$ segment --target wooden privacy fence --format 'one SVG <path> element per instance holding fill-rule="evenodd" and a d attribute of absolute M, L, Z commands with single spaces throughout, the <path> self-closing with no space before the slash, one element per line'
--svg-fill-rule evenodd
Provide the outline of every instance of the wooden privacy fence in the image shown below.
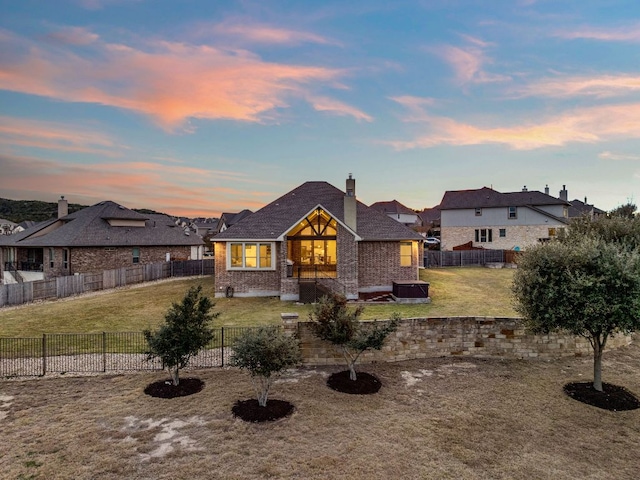
<path fill-rule="evenodd" d="M 214 271 L 214 260 L 210 259 L 198 260 L 174 261 L 125 267 L 94 274 L 81 274 L 23 283 L 0 285 L 0 307 L 8 305 L 18 305 L 35 301 L 53 298 L 63 298 L 88 292 L 114 288 L 122 286 L 174 277 L 182 277 L 202 275 L 212 275 Z"/>
<path fill-rule="evenodd" d="M 462 250 L 450 251 L 428 250 L 424 252 L 424 268 L 455 266 L 472 266 L 476 265 L 481 266 L 491 263 L 515 263 L 518 252 L 507 250 L 480 249 L 478 250 Z"/>
<path fill-rule="evenodd" d="M 103 332 L 99 333 L 44 334 L 40 337 L 20 338 L 0 337 L 0 377 L 33 376 L 41 376 L 50 373 L 93 373 L 123 371 L 161 370 L 163 366 L 159 359 L 147 360 L 147 343 L 142 332 Z M 213 340 L 195 356 L 190 359 L 188 368 L 222 367 L 228 364 L 232 351 L 231 347 L 237 337 L 246 331 L 258 327 L 215 327 Z"/>

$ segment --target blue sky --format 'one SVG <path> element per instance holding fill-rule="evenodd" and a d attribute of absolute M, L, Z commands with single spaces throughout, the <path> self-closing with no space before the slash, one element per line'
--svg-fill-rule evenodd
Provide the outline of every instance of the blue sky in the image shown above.
<path fill-rule="evenodd" d="M 566 184 L 570 198 L 585 199 L 606 211 L 629 201 L 638 202 L 640 177 L 640 5 L 637 1 L 556 1 L 534 0 L 314 1 L 102 0 L 0 1 L 0 198 L 55 200 L 62 194 L 72 203 L 92 204 L 109 199 L 131 208 L 150 208 L 175 215 L 216 216 L 222 211 L 255 210 L 307 180 L 325 180 L 342 189 L 349 172 L 357 179 L 357 197 L 367 204 L 395 199 L 415 209 L 438 205 L 444 191 L 488 187 L 504 192 L 548 187 L 554 196 Z"/>

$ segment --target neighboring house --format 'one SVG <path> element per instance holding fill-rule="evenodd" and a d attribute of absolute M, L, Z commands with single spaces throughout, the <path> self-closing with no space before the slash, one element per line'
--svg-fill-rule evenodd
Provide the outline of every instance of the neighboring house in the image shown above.
<path fill-rule="evenodd" d="M 570 201 L 570 206 L 568 212 L 569 218 L 572 218 L 586 216 L 592 219 L 602 216 L 606 215 L 606 211 L 602 210 L 598 208 L 593 205 L 587 203 L 587 199 L 585 196 L 584 202 L 577 199 Z"/>
<path fill-rule="evenodd" d="M 194 230 L 196 234 L 204 238 L 204 237 L 215 234 L 219 219 L 211 219 L 211 221 L 196 221 L 191 224 L 191 228 Z"/>
<path fill-rule="evenodd" d="M 226 212 L 222 213 L 220 218 L 218 221 L 216 229 L 216 233 L 220 233 L 224 231 L 239 221 L 253 213 L 251 210 L 245 209 L 240 212 L 236 213 L 232 213 Z"/>
<path fill-rule="evenodd" d="M 421 235 L 356 200 L 354 179 L 350 176 L 346 183 L 346 193 L 326 182 L 316 181 L 306 182 L 214 237 L 216 297 L 231 293 L 237 296 L 279 296 L 281 300 L 300 300 L 309 283 L 319 284 L 325 289 L 345 295 L 348 299 L 358 299 L 359 293 L 391 291 L 394 281 L 418 281 L 418 270 L 422 260 Z"/>
<path fill-rule="evenodd" d="M 421 225 L 417 230 L 424 236 L 440 237 L 440 220 L 441 214 L 439 205 L 432 208 L 426 208 L 418 213 Z"/>
<path fill-rule="evenodd" d="M 394 199 L 394 200 L 373 203 L 370 207 L 409 227 L 419 226 L 419 217 L 417 213 Z"/>
<path fill-rule="evenodd" d="M 68 202 L 62 198 L 58 203 L 58 218 L 39 223 L 24 231 L 14 235 L 0 237 L 0 275 L 5 283 L 26 280 L 36 280 L 82 273 L 91 273 L 133 265 L 153 263 L 173 260 L 202 259 L 204 241 L 200 237 L 182 229 L 169 216 L 162 214 L 141 214 L 110 201 L 105 201 L 68 215 Z"/>
<path fill-rule="evenodd" d="M 471 246 L 493 249 L 510 249 L 521 250 L 528 246 L 555 236 L 559 230 L 568 224 L 568 211 L 570 204 L 565 200 L 559 199 L 538 191 L 528 191 L 526 188 L 519 192 L 501 193 L 490 188 L 485 187 L 480 189 L 445 192 L 440 206 L 441 216 L 441 250 L 451 250 L 457 246 L 471 242 Z"/>
<path fill-rule="evenodd" d="M 23 229 L 17 224 L 8 220 L 4 219 L 0 219 L 0 235 L 10 235 L 18 232 Z"/>

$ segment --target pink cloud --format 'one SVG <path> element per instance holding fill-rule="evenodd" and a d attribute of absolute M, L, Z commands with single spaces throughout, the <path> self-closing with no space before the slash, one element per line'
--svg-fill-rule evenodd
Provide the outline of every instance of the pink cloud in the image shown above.
<path fill-rule="evenodd" d="M 210 28 L 213 33 L 221 34 L 227 36 L 236 36 L 249 41 L 264 44 L 298 44 L 305 43 L 328 44 L 334 44 L 336 43 L 321 36 L 312 33 L 281 28 L 277 28 L 265 25 L 255 24 L 229 23 L 221 23 Z"/>
<path fill-rule="evenodd" d="M 640 90 L 640 77 L 629 75 L 603 75 L 594 77 L 563 77 L 542 79 L 534 82 L 515 91 L 517 96 L 573 97 L 574 96 L 592 96 L 602 98 L 632 93 Z"/>
<path fill-rule="evenodd" d="M 588 26 L 573 30 L 556 32 L 555 36 L 570 39 L 588 39 L 605 41 L 640 42 L 640 24 L 615 28 L 600 28 Z"/>
<path fill-rule="evenodd" d="M 344 72 L 340 70 L 323 67 L 267 62 L 245 50 L 227 50 L 204 45 L 194 45 L 172 42 L 158 42 L 148 45 L 145 50 L 125 45 L 94 42 L 91 57 L 84 57 L 74 53 L 68 45 L 58 46 L 32 44 L 14 36 L 4 36 L 1 40 L 2 48 L 13 53 L 0 66 L 0 89 L 48 97 L 66 101 L 95 103 L 134 111 L 148 116 L 168 131 L 183 127 L 188 119 L 224 119 L 263 123 L 278 108 L 287 108 L 290 97 L 308 97 L 309 90 L 321 85 L 333 84 Z"/>
<path fill-rule="evenodd" d="M 529 150 L 553 146 L 561 146 L 570 143 L 596 143 L 618 138 L 640 138 L 640 104 L 625 104 L 577 109 L 538 122 L 512 126 L 496 127 L 477 126 L 460 122 L 450 118 L 431 115 L 425 111 L 418 123 L 424 127 L 424 133 L 411 140 L 386 142 L 398 150 L 432 147 L 438 145 L 457 145 L 501 144 L 516 150 Z"/>
<path fill-rule="evenodd" d="M 125 147 L 118 144 L 109 136 L 101 132 L 89 129 L 83 126 L 73 125 L 63 125 L 58 122 L 49 122 L 5 116 L 0 116 L 0 145 L 11 146 L 31 147 L 50 150 L 85 153 L 114 156 Z"/>
<path fill-rule="evenodd" d="M 448 45 L 430 48 L 430 50 L 450 65 L 454 72 L 458 83 L 462 85 L 473 83 L 483 83 L 500 82 L 510 80 L 510 77 L 503 75 L 490 73 L 484 70 L 484 65 L 490 61 L 486 56 L 482 48 L 487 45 L 480 40 L 472 37 L 467 37 L 467 40 L 474 46 L 468 46 L 464 48 Z"/>
<path fill-rule="evenodd" d="M 0 191 L 11 198 L 53 200 L 63 194 L 70 202 L 92 204 L 104 200 L 112 200 L 131 208 L 148 208 L 176 215 L 195 216 L 215 216 L 224 210 L 231 211 L 245 208 L 256 209 L 266 205 L 273 193 L 257 190 L 248 190 L 244 184 L 245 176 L 236 172 L 225 172 L 175 165 L 166 165 L 150 162 L 134 162 L 75 164 L 31 157 L 0 154 Z"/>
<path fill-rule="evenodd" d="M 310 102 L 315 110 L 327 112 L 340 116 L 351 116 L 360 121 L 372 122 L 374 118 L 369 115 L 356 108 L 330 98 L 324 97 L 314 97 L 309 99 Z"/>

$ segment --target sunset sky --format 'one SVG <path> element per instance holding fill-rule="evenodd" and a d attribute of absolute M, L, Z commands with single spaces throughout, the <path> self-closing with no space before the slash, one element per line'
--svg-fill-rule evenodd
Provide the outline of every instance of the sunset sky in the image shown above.
<path fill-rule="evenodd" d="M 90 205 L 109 199 L 131 208 L 148 208 L 175 215 L 216 217 L 221 211 L 256 210 L 307 180 L 324 180 L 342 189 L 349 172 L 357 179 L 357 197 L 366 204 L 395 199 L 414 209 L 437 205 L 445 191 L 491 187 L 499 191 L 544 190 L 546 184 L 555 197 L 565 184 L 571 198 L 585 199 L 606 211 L 640 198 L 640 3 L 635 0 L 421 0 L 297 1 L 125 0 L 0 0 L 0 198 L 55 201 L 63 194 L 70 202 Z"/>

